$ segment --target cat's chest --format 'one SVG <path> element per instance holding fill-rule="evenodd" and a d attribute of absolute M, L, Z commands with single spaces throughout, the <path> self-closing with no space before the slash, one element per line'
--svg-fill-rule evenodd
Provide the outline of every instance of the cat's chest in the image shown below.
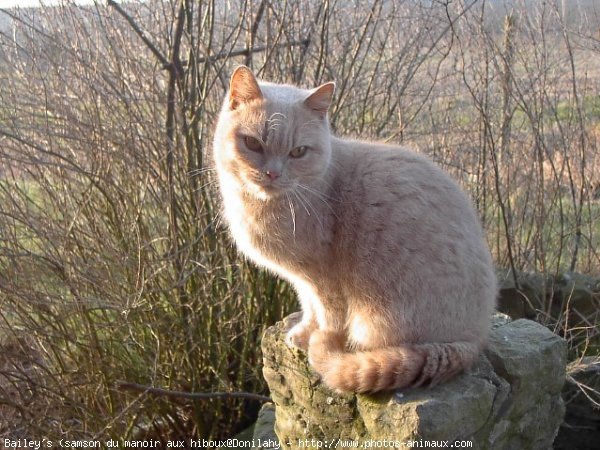
<path fill-rule="evenodd" d="M 232 235 L 239 250 L 255 262 L 285 275 L 290 271 L 297 272 L 304 272 L 324 258 L 326 250 L 316 237 L 311 217 L 293 208 L 261 208 L 256 205 L 246 204 L 238 197 L 225 198 L 225 212 Z"/>

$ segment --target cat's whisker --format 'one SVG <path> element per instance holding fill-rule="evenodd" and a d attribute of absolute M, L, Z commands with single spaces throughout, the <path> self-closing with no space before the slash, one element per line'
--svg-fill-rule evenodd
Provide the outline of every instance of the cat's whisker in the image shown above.
<path fill-rule="evenodd" d="M 296 228 L 295 211 L 291 200 L 288 193 L 286 193 L 286 196 L 290 210 L 292 220 L 293 228 L 293 236 L 295 240 L 296 234 Z"/>
<path fill-rule="evenodd" d="M 205 173 L 212 172 L 216 172 L 216 168 L 212 167 L 205 167 L 201 168 L 193 169 L 187 172 L 187 173 L 189 176 L 193 176 Z"/>
<path fill-rule="evenodd" d="M 268 125 L 268 130 L 271 131 L 275 131 L 282 125 L 287 121 L 287 117 L 283 114 L 278 112 L 276 112 L 271 115 L 267 121 Z"/>
<path fill-rule="evenodd" d="M 280 112 L 275 112 L 269 117 L 268 121 L 287 120 L 287 116 L 284 114 Z M 277 118 L 280 116 L 282 118 Z"/>
<path fill-rule="evenodd" d="M 337 198 L 332 197 L 307 185 L 300 184 L 299 186 L 311 192 L 316 195 L 331 201 L 337 202 L 341 201 Z"/>
<path fill-rule="evenodd" d="M 225 212 L 222 204 L 214 210 L 214 215 L 212 219 L 210 224 L 214 226 L 215 230 L 223 226 L 223 223 L 226 218 L 225 216 Z"/>
<path fill-rule="evenodd" d="M 224 216 L 224 215 L 220 213 L 218 214 L 217 214 L 213 220 L 215 221 L 215 229 L 218 229 L 222 227 L 223 226 Z"/>
<path fill-rule="evenodd" d="M 298 187 L 305 190 L 310 193 L 314 195 L 317 199 L 324 203 L 327 208 L 329 209 L 336 219 L 339 219 L 335 211 L 328 202 L 324 196 L 324 194 L 322 194 L 318 191 L 301 184 L 298 184 Z"/>
<path fill-rule="evenodd" d="M 213 185 L 217 184 L 218 180 L 212 180 L 202 185 L 195 189 L 194 189 L 193 193 L 199 192 L 200 191 Z"/>
<path fill-rule="evenodd" d="M 303 196 L 301 192 L 297 191 L 295 191 L 298 197 L 303 199 L 303 202 L 306 202 L 308 208 L 312 210 L 317 221 L 322 231 L 324 231 L 324 225 L 320 217 L 321 216 L 314 206 L 307 197 Z M 309 215 L 310 217 L 310 213 L 308 213 Z"/>
<path fill-rule="evenodd" d="M 299 195 L 297 191 L 292 191 L 292 193 L 298 200 L 298 201 L 304 209 L 309 217 L 311 214 L 306 205 L 302 199 Z"/>
<path fill-rule="evenodd" d="M 280 120 L 275 120 L 270 122 L 268 127 L 269 131 L 275 131 L 281 126 L 285 123 L 284 122 Z"/>

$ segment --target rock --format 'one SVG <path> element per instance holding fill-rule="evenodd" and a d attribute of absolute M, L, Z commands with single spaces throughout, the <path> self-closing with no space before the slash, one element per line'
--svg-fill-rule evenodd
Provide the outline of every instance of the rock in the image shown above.
<path fill-rule="evenodd" d="M 273 403 L 266 403 L 259 412 L 257 421 L 254 427 L 254 431 L 252 443 L 253 443 L 253 449 L 259 450 L 275 448 L 278 446 L 279 442 L 278 438 L 274 431 L 275 413 L 275 407 Z"/>
<path fill-rule="evenodd" d="M 594 276 L 571 272 L 566 272 L 555 275 L 536 273 L 518 272 L 519 287 L 517 290 L 511 270 L 498 270 L 497 274 L 499 285 L 498 310 L 509 315 L 513 319 L 525 318 L 538 320 L 543 323 L 553 320 L 563 327 L 558 333 L 568 338 L 571 350 L 584 346 L 587 355 L 597 354 L 600 349 L 600 334 L 582 331 L 589 328 L 590 324 L 596 324 L 600 322 L 600 279 Z M 574 351 L 570 358 L 577 358 L 583 355 Z"/>
<path fill-rule="evenodd" d="M 538 310 L 544 310 L 551 296 L 551 287 L 553 283 L 552 277 L 538 273 L 526 273 L 518 272 L 519 285 L 519 289 L 515 286 L 514 279 L 511 271 L 501 271 L 497 273 L 499 285 L 498 310 L 508 315 L 514 319 L 524 318 L 535 319 Z"/>
<path fill-rule="evenodd" d="M 555 449 L 565 449 L 573 450 L 594 448 L 600 441 L 600 357 L 584 357 L 569 364 L 567 368 L 568 377 L 563 389 L 563 395 L 566 405 L 566 415 L 555 442 Z"/>
<path fill-rule="evenodd" d="M 558 306 L 569 303 L 569 306 L 578 310 L 582 315 L 587 316 L 596 312 L 600 304 L 600 283 L 597 278 L 588 275 L 576 273 L 562 273 L 555 278 L 554 296 L 553 300 Z"/>
<path fill-rule="evenodd" d="M 319 382 L 319 377 L 309 366 L 304 352 L 289 348 L 284 341 L 285 332 L 299 316 L 293 315 L 265 331 L 262 344 L 264 363 L 263 372 L 275 404 L 274 430 L 285 448 L 332 447 L 340 440 L 374 447 L 389 444 L 396 447 L 402 442 L 421 440 L 439 441 L 471 440 L 475 449 L 550 449 L 564 414 L 564 405 L 560 395 L 565 377 L 566 343 L 542 325 L 523 319 L 512 322 L 503 315 L 496 316 L 488 349 L 471 370 L 440 386 L 369 395 L 337 394 Z"/>

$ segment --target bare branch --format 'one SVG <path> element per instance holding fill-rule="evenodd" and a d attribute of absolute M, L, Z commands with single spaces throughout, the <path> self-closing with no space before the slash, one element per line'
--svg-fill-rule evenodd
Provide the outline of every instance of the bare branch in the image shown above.
<path fill-rule="evenodd" d="M 160 51 L 151 41 L 147 36 L 145 32 L 140 28 L 130 15 L 126 13 L 122 7 L 116 2 L 113 0 L 107 0 L 107 4 L 117 10 L 118 13 L 125 18 L 125 19 L 146 45 L 159 60 L 164 67 L 169 67 L 169 62 L 165 56 Z"/>
<path fill-rule="evenodd" d="M 234 398 L 252 400 L 263 402 L 272 402 L 272 398 L 257 394 L 245 392 L 221 392 L 199 393 L 194 393 L 179 391 L 168 390 L 130 382 L 118 381 L 117 384 L 118 389 L 123 390 L 129 390 L 147 393 L 157 396 L 176 398 L 182 398 L 194 400 L 200 400 L 223 399 Z"/>

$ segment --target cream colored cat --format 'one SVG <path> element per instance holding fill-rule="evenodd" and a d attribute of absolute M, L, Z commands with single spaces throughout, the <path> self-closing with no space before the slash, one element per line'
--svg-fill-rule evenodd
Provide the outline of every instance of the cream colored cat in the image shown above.
<path fill-rule="evenodd" d="M 256 263 L 267 268 L 291 282 L 298 291 L 304 318 L 287 333 L 288 344 L 308 349 L 309 361 L 329 387 L 340 390 L 367 392 L 442 382 L 471 365 L 486 342 L 496 295 L 496 279 L 478 218 L 468 198 L 449 176 L 423 156 L 399 147 L 337 138 L 330 134 L 327 112 L 333 98 L 334 84 L 329 82 L 311 91 L 285 85 L 257 82 L 250 70 L 242 66 L 234 71 L 216 129 L 214 153 L 226 219 L 239 250 Z"/>

